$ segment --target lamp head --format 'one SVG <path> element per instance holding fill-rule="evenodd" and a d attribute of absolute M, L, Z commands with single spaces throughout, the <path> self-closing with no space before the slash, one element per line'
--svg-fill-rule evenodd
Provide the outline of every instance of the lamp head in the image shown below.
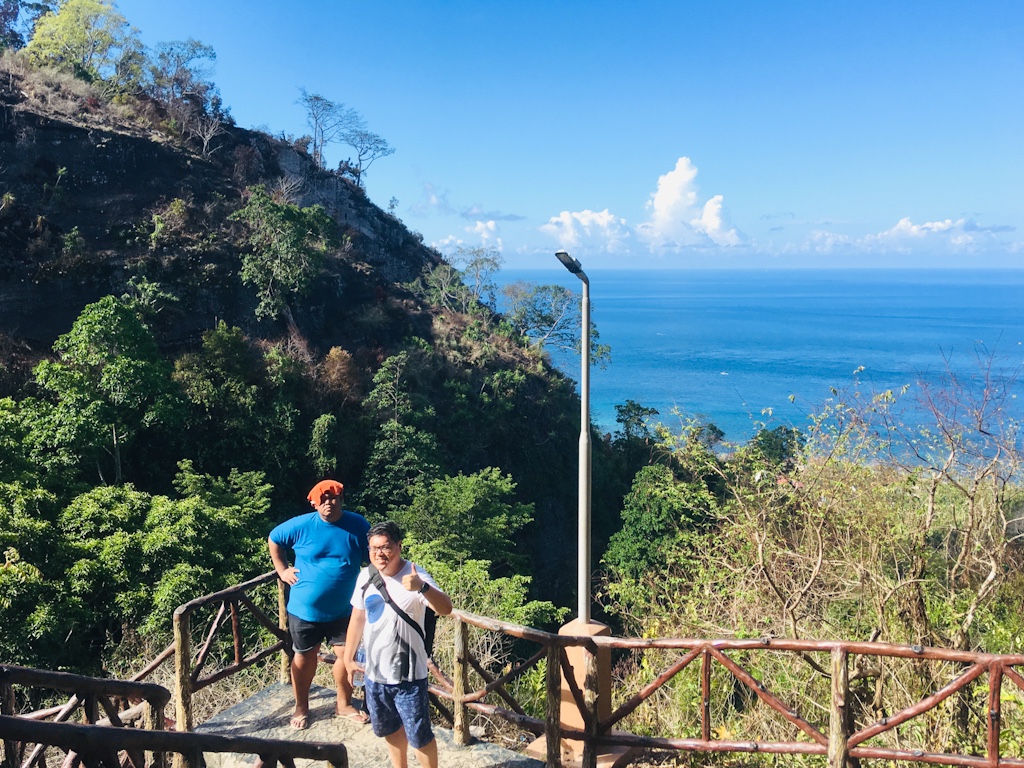
<path fill-rule="evenodd" d="M 575 274 L 580 274 L 582 271 L 582 265 L 578 260 L 570 256 L 569 252 L 562 250 L 558 250 L 555 255 L 558 260 L 563 264 L 570 273 Z"/>

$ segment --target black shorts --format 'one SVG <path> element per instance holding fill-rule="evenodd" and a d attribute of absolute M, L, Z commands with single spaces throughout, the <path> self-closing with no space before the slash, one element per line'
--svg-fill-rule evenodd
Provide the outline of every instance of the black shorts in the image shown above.
<path fill-rule="evenodd" d="M 293 648 L 296 653 L 304 653 L 319 645 L 325 640 L 332 646 L 339 646 L 344 644 L 350 619 L 350 615 L 326 622 L 310 622 L 288 613 L 288 626 Z"/>

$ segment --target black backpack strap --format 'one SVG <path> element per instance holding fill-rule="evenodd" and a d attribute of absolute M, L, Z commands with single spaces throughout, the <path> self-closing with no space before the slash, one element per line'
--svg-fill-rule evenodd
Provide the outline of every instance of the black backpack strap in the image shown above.
<path fill-rule="evenodd" d="M 426 643 L 426 637 L 423 628 L 400 607 L 395 602 L 390 595 L 386 587 L 383 577 L 375 566 L 368 564 L 369 579 L 363 587 L 364 594 L 369 585 L 372 584 L 378 591 L 389 606 L 394 610 L 397 615 L 413 627 L 422 640 Z"/>

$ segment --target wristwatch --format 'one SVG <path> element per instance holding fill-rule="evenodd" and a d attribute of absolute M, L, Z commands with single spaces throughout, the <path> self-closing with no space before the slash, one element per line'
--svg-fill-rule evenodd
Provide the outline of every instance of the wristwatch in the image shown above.
<path fill-rule="evenodd" d="M 421 587 L 418 591 L 420 594 L 424 594 L 429 591 L 430 587 L 429 583 L 424 581 Z"/>

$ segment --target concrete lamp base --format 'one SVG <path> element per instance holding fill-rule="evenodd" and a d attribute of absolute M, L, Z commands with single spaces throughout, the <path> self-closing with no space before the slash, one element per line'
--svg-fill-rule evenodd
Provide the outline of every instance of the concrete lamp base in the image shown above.
<path fill-rule="evenodd" d="M 611 714 L 611 668 L 610 649 L 600 648 L 597 655 L 598 678 L 598 716 L 602 720 Z M 584 723 L 563 672 L 560 702 L 560 721 L 563 726 L 583 730 Z M 636 752 L 635 748 L 620 746 L 606 748 L 596 754 L 596 765 L 600 768 L 614 768 L 625 765 Z M 558 635 L 583 636 L 607 636 L 611 634 L 609 626 L 596 622 L 584 622 L 577 618 L 564 625 L 559 631 Z M 573 739 L 562 739 L 561 747 L 562 765 L 566 768 L 581 768 L 583 756 L 583 742 Z M 578 689 L 584 690 L 586 670 L 585 649 L 577 646 L 565 649 Z M 546 759 L 546 737 L 542 736 L 534 740 L 526 749 L 527 754 L 542 760 Z"/>

